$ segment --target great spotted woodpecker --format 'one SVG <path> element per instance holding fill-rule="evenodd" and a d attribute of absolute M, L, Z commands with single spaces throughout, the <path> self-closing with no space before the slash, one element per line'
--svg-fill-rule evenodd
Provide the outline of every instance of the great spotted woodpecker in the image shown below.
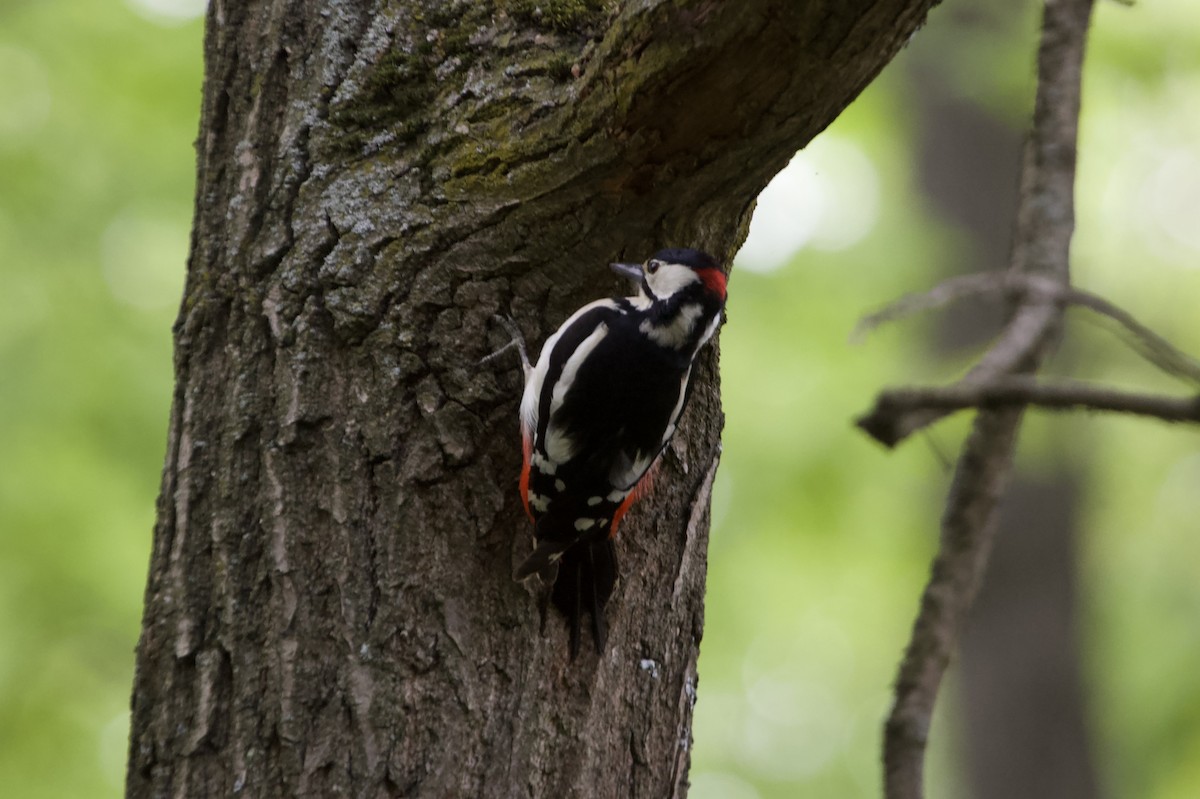
<path fill-rule="evenodd" d="M 521 347 L 527 379 L 519 412 L 525 460 L 520 480 L 521 499 L 534 525 L 535 549 L 514 573 L 518 581 L 538 573 L 551 586 L 549 598 L 569 621 L 571 658 L 578 652 L 582 615 L 589 614 L 596 652 L 602 652 L 606 636 L 605 609 L 619 574 L 613 540 L 622 517 L 646 486 L 649 474 L 674 433 L 689 396 L 692 367 L 697 354 L 718 328 L 726 300 L 726 276 L 713 257 L 693 249 L 664 249 L 642 264 L 613 263 L 610 268 L 637 284 L 636 296 L 598 300 L 578 309 L 546 342 L 535 366 L 531 367 Z"/>

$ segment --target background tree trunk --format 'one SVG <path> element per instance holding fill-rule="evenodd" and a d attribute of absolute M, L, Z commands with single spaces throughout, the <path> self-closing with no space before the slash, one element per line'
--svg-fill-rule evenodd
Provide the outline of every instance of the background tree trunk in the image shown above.
<path fill-rule="evenodd" d="M 652 497 L 628 516 L 619 545 L 624 575 L 610 609 L 610 649 L 568 662 L 563 627 L 553 616 L 540 637 L 535 596 L 511 579 L 512 566 L 531 544 L 516 496 L 518 371 L 513 363 L 477 361 L 504 341 L 491 316 L 511 313 L 535 345 L 576 306 L 615 289 L 602 266 L 614 257 L 641 258 L 662 245 L 696 245 L 727 259 L 741 238 L 756 194 L 766 181 L 861 90 L 920 24 L 932 0 L 866 2 L 505 0 L 494 2 L 213 2 L 209 6 L 194 230 L 185 295 L 176 330 L 176 388 L 134 686 L 128 796 L 664 796 L 685 794 L 704 586 L 708 491 L 717 460 L 721 417 L 713 352 L 704 361 L 692 404 Z"/>

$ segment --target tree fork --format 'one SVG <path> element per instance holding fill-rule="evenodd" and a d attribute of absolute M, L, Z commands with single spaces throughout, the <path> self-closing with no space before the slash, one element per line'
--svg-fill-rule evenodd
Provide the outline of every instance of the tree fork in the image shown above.
<path fill-rule="evenodd" d="M 536 599 L 511 579 L 513 561 L 530 546 L 516 496 L 518 369 L 478 360 L 502 342 L 491 317 L 509 313 L 536 343 L 582 301 L 614 290 L 603 264 L 675 243 L 732 255 L 760 188 L 871 80 L 921 23 L 933 0 L 794 4 L 780 0 L 600 3 L 458 2 L 212 1 L 208 10 L 194 229 L 175 351 L 176 384 L 133 695 L 127 796 L 683 796 L 686 790 L 705 568 L 707 497 L 721 426 L 715 353 L 706 357 L 687 416 L 654 494 L 627 519 L 620 543 L 626 570 L 613 603 L 609 652 L 568 663 L 560 624 L 539 636 Z"/>

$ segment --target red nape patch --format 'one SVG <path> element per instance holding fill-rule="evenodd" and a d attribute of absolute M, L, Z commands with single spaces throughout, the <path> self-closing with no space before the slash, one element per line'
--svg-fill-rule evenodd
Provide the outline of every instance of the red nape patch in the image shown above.
<path fill-rule="evenodd" d="M 716 268 L 707 268 L 705 269 L 697 270 L 697 273 L 709 291 L 717 295 L 723 300 L 726 298 L 726 293 L 727 279 L 723 272 Z"/>

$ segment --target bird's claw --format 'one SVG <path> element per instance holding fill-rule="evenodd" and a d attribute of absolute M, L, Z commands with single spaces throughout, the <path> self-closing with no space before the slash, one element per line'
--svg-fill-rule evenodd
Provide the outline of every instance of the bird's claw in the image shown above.
<path fill-rule="evenodd" d="M 482 358 L 479 362 L 480 366 L 494 360 L 510 349 L 516 348 L 520 357 L 524 374 L 527 380 L 533 368 L 529 358 L 523 335 L 514 320 L 507 316 L 496 314 L 492 316 L 506 331 L 510 337 L 510 341 L 497 350 Z"/>

